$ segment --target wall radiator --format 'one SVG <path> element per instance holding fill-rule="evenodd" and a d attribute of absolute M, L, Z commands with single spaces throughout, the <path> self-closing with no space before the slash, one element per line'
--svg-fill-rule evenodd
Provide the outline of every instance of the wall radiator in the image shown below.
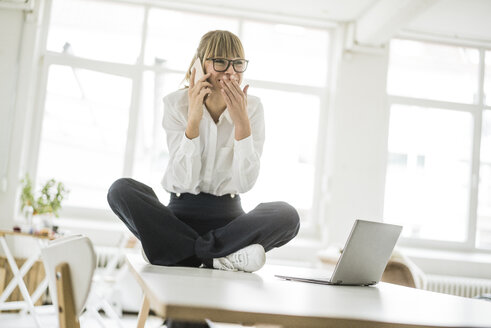
<path fill-rule="evenodd" d="M 97 268 L 106 268 L 110 262 L 116 260 L 116 264 L 115 268 L 118 269 L 123 266 L 125 262 L 125 258 L 123 254 L 115 247 L 108 247 L 98 246 L 94 248 L 97 255 Z M 114 259 L 115 256 L 118 259 Z"/>
<path fill-rule="evenodd" d="M 459 277 L 436 275 L 426 275 L 427 281 L 426 286 L 426 290 L 471 298 L 479 295 L 491 293 L 491 279 L 479 279 L 475 278 Z"/>

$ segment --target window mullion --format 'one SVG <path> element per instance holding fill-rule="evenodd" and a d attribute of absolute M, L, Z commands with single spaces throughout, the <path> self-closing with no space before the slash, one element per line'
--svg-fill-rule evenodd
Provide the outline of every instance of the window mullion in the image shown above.
<path fill-rule="evenodd" d="M 243 36 L 243 32 L 244 20 L 243 18 L 239 18 L 238 21 L 238 36 L 242 41 Z"/>
<path fill-rule="evenodd" d="M 247 83 L 254 85 L 254 88 L 268 89 L 275 90 L 290 92 L 295 92 L 299 93 L 310 94 L 320 96 L 324 94 L 325 90 L 321 87 L 317 87 L 301 85 L 292 84 L 288 83 L 274 82 L 261 80 L 247 79 Z"/>
<path fill-rule="evenodd" d="M 149 8 L 148 6 L 145 6 L 144 11 L 143 27 L 142 28 L 141 40 L 140 54 L 138 58 L 138 63 L 137 63 L 140 67 L 140 69 L 143 64 L 144 66 L 145 55 L 145 51 L 147 39 L 148 24 Z"/>
<path fill-rule="evenodd" d="M 473 120 L 474 124 L 473 135 L 472 163 L 471 170 L 471 186 L 470 191 L 469 212 L 469 216 L 467 236 L 468 247 L 473 249 L 476 247 L 477 219 L 478 193 L 480 161 L 481 129 L 482 131 L 482 112 L 473 113 Z"/>
<path fill-rule="evenodd" d="M 401 96 L 391 95 L 389 93 L 388 97 L 389 101 L 395 104 L 400 104 L 412 106 L 419 106 L 424 107 L 437 108 L 449 110 L 463 111 L 472 113 L 476 113 L 482 110 L 482 108 L 475 104 L 470 104 L 450 102 L 412 97 Z"/>
<path fill-rule="evenodd" d="M 46 94 L 50 65 L 43 61 L 40 70 L 39 77 L 37 81 L 37 86 L 36 105 L 34 105 L 34 109 L 29 145 L 30 152 L 29 152 L 27 160 L 27 172 L 29 172 L 33 181 L 36 181 L 41 142 L 41 138 L 42 128 L 46 104 Z"/>
<path fill-rule="evenodd" d="M 484 89 L 484 49 L 479 49 L 479 76 L 477 97 L 480 110 L 473 113 L 474 125 L 472 157 L 471 188 L 469 207 L 469 217 L 467 237 L 468 246 L 472 249 L 476 248 L 477 222 L 477 210 L 478 204 L 479 182 L 480 156 L 482 125 L 482 112 Z"/>
<path fill-rule="evenodd" d="M 322 214 L 327 202 L 328 195 L 327 176 L 325 173 L 325 163 L 328 139 L 327 129 L 323 128 L 324 126 L 328 126 L 328 110 L 321 110 L 329 107 L 328 94 L 327 89 L 320 97 L 320 105 L 321 109 L 319 115 L 316 153 L 315 157 L 314 178 L 314 184 L 312 187 L 314 190 L 313 195 L 311 217 L 311 222 L 315 225 L 317 234 L 316 237 L 322 239 L 321 227 L 323 226 L 325 218 Z"/>
<path fill-rule="evenodd" d="M 136 146 L 137 131 L 139 110 L 141 97 L 142 73 L 138 72 L 136 76 L 132 79 L 132 92 L 131 103 L 129 113 L 128 129 L 127 136 L 124 159 L 123 172 L 123 177 L 128 177 L 132 175 L 133 169 Z"/>
<path fill-rule="evenodd" d="M 43 59 L 46 63 L 54 65 L 61 65 L 88 70 L 95 71 L 102 73 L 124 77 L 132 78 L 137 70 L 135 69 L 135 65 L 119 63 L 108 62 L 80 57 L 75 56 L 71 55 L 63 54 L 47 51 L 44 56 Z"/>
<path fill-rule="evenodd" d="M 143 71 L 142 71 L 145 54 L 146 39 L 148 22 L 148 14 L 149 10 L 148 6 L 145 6 L 141 41 L 140 53 L 137 60 L 137 68 L 135 74 L 133 77 L 131 105 L 129 113 L 128 129 L 125 152 L 123 171 L 123 176 L 127 177 L 132 176 L 135 156 L 136 154 L 136 148 L 138 127 L 139 117 L 141 110 L 142 89 Z"/>
<path fill-rule="evenodd" d="M 28 143 L 29 153 L 26 157 L 27 172 L 30 173 L 32 179 L 36 182 L 37 174 L 37 168 L 39 156 L 41 132 L 45 107 L 45 91 L 47 86 L 48 80 L 49 66 L 42 56 L 46 53 L 46 49 L 48 30 L 51 18 L 51 14 L 52 0 L 47 0 L 44 2 L 43 11 L 44 11 L 41 23 L 41 31 L 39 34 L 39 51 L 40 57 L 38 69 L 39 69 L 35 91 L 36 100 L 33 106 L 33 115 L 34 119 L 30 121 L 31 130 Z"/>

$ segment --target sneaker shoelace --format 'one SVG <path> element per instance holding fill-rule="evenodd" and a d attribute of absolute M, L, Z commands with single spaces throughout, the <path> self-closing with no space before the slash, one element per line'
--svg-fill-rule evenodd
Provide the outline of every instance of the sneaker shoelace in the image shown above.
<path fill-rule="evenodd" d="M 224 270 L 233 271 L 238 271 L 237 266 L 238 264 L 243 266 L 246 262 L 246 258 L 244 254 L 239 253 L 235 253 L 230 256 L 218 259 Z"/>

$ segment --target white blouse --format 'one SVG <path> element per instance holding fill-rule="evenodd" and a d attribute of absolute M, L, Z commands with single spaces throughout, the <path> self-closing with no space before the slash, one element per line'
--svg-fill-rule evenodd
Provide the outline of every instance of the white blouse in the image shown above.
<path fill-rule="evenodd" d="M 261 156 L 265 139 L 264 111 L 259 98 L 251 95 L 247 96 L 248 103 L 247 108 L 252 134 L 248 137 L 239 141 L 235 140 L 234 125 L 227 108 L 222 114 L 216 124 L 205 106 L 199 129 L 199 136 L 193 139 L 188 139 L 185 134 L 188 114 L 188 89 L 181 89 L 164 97 L 164 105 L 163 128 L 165 129 L 170 157 L 166 171 L 162 181 L 163 188 L 168 192 L 197 194 L 202 192 L 220 196 L 227 194 L 234 194 L 247 192 L 253 187 L 259 174 Z"/>

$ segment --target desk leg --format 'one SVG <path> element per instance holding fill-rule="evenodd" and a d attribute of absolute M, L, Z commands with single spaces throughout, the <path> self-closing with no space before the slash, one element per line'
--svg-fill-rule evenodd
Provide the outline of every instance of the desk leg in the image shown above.
<path fill-rule="evenodd" d="M 145 294 L 143 297 L 142 303 L 138 317 L 137 326 L 137 328 L 144 328 L 146 320 L 147 320 L 150 308 L 149 307 L 149 301 Z"/>

